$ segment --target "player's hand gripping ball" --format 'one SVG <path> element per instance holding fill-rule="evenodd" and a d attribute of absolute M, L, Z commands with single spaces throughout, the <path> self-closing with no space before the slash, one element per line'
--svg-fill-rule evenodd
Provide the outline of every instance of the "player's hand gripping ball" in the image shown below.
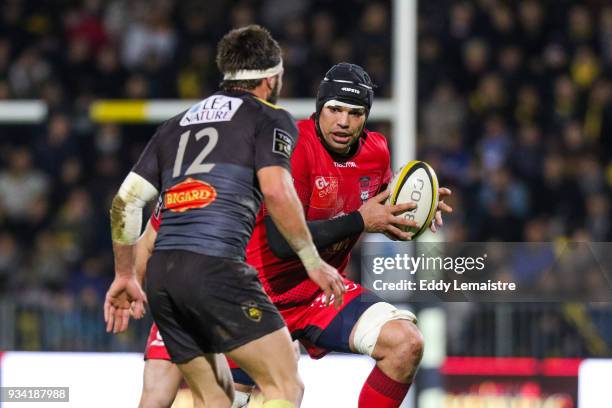
<path fill-rule="evenodd" d="M 414 160 L 405 165 L 394 177 L 388 187 L 390 194 L 385 204 L 390 205 L 394 205 L 409 202 L 417 203 L 417 207 L 411 210 L 404 212 L 401 216 L 407 219 L 416 221 L 419 227 L 399 227 L 405 231 L 413 233 L 412 241 L 429 228 L 435 215 L 437 210 L 439 189 L 438 180 L 434 170 L 430 165 L 422 161 Z"/>

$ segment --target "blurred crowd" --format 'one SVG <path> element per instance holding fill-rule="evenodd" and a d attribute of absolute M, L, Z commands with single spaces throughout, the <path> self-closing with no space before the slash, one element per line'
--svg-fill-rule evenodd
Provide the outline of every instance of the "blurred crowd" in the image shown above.
<path fill-rule="evenodd" d="M 312 97 L 324 72 L 334 63 L 347 60 L 363 65 L 375 80 L 377 98 L 391 97 L 391 1 L 343 0 L 216 0 L 212 2 L 167 0 L 81 0 L 63 1 L 5 0 L 0 3 L 0 99 L 43 99 L 49 108 L 48 120 L 39 125 L 0 125 L 0 313 L 3 294 L 17 295 L 28 318 L 29 305 L 42 305 L 44 310 L 70 310 L 76 303 L 84 310 L 94 334 L 101 330 L 92 321 L 101 317 L 89 312 L 97 308 L 113 275 L 108 216 L 111 198 L 155 128 L 147 125 L 96 125 L 89 120 L 88 107 L 97 98 L 199 98 L 214 91 L 220 79 L 214 61 L 216 43 L 228 29 L 256 22 L 268 27 L 283 47 L 285 69 L 283 97 Z M 584 241 L 609 241 L 611 237 L 610 190 L 612 179 L 612 79 L 612 7 L 603 1 L 575 2 L 566 0 L 509 2 L 496 0 L 420 2 L 418 16 L 418 157 L 434 165 L 443 184 L 452 187 L 455 213 L 446 220 L 445 237 L 457 241 L 550 241 L 560 237 Z M 388 124 L 371 124 L 374 128 L 389 129 Z M 35 325 L 26 318 L 24 328 Z"/>
<path fill-rule="evenodd" d="M 87 104 L 94 98 L 198 98 L 215 91 L 220 78 L 215 63 L 216 42 L 230 29 L 257 22 L 269 28 L 284 50 L 284 95 L 289 96 L 311 96 L 316 90 L 322 74 L 336 61 L 353 61 L 366 66 L 379 85 L 379 94 L 389 96 L 389 82 L 390 34 L 389 20 L 390 6 L 388 2 L 309 0 L 263 0 L 241 1 L 219 0 L 213 2 L 165 0 L 109 0 L 36 1 L 32 0 L 5 0 L 0 7 L 0 99 L 15 98 L 42 98 L 55 109 L 68 109 Z"/>
<path fill-rule="evenodd" d="M 612 175 L 612 3 L 603 1 L 528 1 L 510 2 L 493 0 L 455 1 L 419 2 L 418 78 L 419 120 L 418 158 L 431 162 L 443 183 L 452 187 L 455 212 L 446 221 L 445 232 L 449 241 L 497 241 L 554 242 L 557 247 L 523 246 L 498 269 L 507 279 L 544 292 L 571 288 L 582 291 L 582 301 L 593 300 L 587 293 L 595 293 L 601 287 L 609 299 L 610 257 L 588 263 L 598 246 L 563 246 L 567 242 L 610 242 L 612 237 L 611 199 Z M 449 336 L 455 340 L 448 352 L 458 354 L 483 354 L 557 356 L 611 355 L 610 309 L 600 305 L 561 307 L 538 305 L 515 305 L 505 311 L 497 305 L 452 304 L 448 306 Z M 514 334 L 506 339 L 497 338 L 491 334 L 502 325 Z M 514 343 L 500 351 L 495 341 Z"/>
<path fill-rule="evenodd" d="M 535 1 L 508 2 L 492 0 L 420 2 L 419 18 L 418 66 L 420 121 L 419 156 L 432 162 L 443 182 L 456 187 L 455 207 L 458 211 L 448 221 L 459 224 L 452 230 L 453 240 L 549 241 L 562 236 L 575 240 L 610 241 L 612 232 L 610 214 L 610 190 L 612 178 L 612 6 L 609 2 Z"/>

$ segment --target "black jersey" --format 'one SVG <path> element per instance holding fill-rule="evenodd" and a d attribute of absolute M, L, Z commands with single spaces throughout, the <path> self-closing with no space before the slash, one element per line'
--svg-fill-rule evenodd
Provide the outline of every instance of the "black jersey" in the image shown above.
<path fill-rule="evenodd" d="M 290 170 L 290 156 L 297 137 L 297 129 L 293 119 L 289 113 L 248 93 L 217 92 L 161 125 L 148 144 L 132 171 L 144 177 L 160 191 L 162 196 L 162 222 L 155 245 L 156 250 L 181 249 L 208 255 L 243 260 L 245 255 L 245 247 L 252 233 L 255 220 L 262 198 L 256 175 L 257 170 L 267 166 L 281 166 Z"/>

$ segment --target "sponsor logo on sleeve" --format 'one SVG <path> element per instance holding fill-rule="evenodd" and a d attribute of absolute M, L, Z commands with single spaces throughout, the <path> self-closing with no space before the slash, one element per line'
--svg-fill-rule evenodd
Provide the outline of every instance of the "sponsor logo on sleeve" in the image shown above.
<path fill-rule="evenodd" d="M 290 158 L 293 144 L 293 140 L 289 134 L 283 130 L 278 128 L 274 128 L 273 147 L 273 152 L 281 155 L 287 158 Z"/>
<path fill-rule="evenodd" d="M 203 181 L 187 178 L 186 180 L 175 185 L 166 191 L 164 195 L 164 207 L 173 212 L 184 212 L 188 210 L 206 207 L 216 199 L 217 193 L 213 186 Z"/>
<path fill-rule="evenodd" d="M 243 103 L 243 99 L 222 95 L 213 95 L 192 106 L 184 115 L 180 122 L 180 126 L 187 126 L 197 124 L 230 121 Z"/>

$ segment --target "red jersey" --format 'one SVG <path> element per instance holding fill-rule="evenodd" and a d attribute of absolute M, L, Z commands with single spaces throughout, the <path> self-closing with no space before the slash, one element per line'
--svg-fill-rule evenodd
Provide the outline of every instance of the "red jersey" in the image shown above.
<path fill-rule="evenodd" d="M 314 119 L 298 121 L 299 137 L 291 159 L 291 171 L 296 190 L 305 210 L 306 219 L 310 221 L 330 219 L 358 210 L 365 201 L 378 193 L 382 184 L 387 184 L 391 181 L 390 158 L 386 138 L 378 132 L 365 131 L 365 136 L 360 138 L 356 153 L 350 157 L 343 157 L 331 154 L 323 145 L 316 132 Z M 265 207 L 262 206 L 257 217 L 253 234 L 246 249 L 247 262 L 258 270 L 260 279 L 266 292 L 278 307 L 287 307 L 311 301 L 317 294 L 318 286 L 310 280 L 300 260 L 282 260 L 273 254 L 268 244 L 264 222 Z M 349 260 L 351 250 L 359 238 L 357 234 L 320 251 L 321 256 L 326 262 L 335 267 L 343 274 Z"/>

